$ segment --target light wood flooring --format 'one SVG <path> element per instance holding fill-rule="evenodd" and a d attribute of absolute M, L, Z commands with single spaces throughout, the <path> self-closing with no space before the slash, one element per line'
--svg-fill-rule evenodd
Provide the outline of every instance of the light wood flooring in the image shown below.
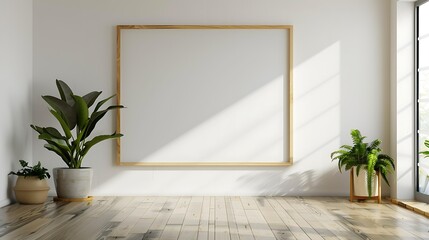
<path fill-rule="evenodd" d="M 22 205 L 16 204 L 0 208 L 0 239 L 53 239 L 57 240 L 74 239 L 82 240 L 99 239 L 177 239 L 184 240 L 201 239 L 225 240 L 314 239 L 386 239 L 390 240 L 401 239 L 429 239 L 429 218 L 399 206 L 385 202 L 381 204 L 349 202 L 346 198 L 327 197 L 134 197 L 96 197 L 92 203 L 70 203 L 49 201 L 43 205 Z"/>

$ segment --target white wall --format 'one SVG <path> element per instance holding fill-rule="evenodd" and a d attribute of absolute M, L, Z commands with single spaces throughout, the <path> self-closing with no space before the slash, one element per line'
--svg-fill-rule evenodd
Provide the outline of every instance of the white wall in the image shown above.
<path fill-rule="evenodd" d="M 391 198 L 398 199 L 414 199 L 414 168 L 415 164 L 414 157 L 414 116 L 413 118 L 414 110 L 414 72 L 413 74 L 414 65 L 414 2 L 406 1 L 392 1 L 391 9 L 392 13 L 391 24 L 392 33 L 391 52 L 391 129 L 392 135 L 391 137 L 392 155 L 396 160 L 396 164 L 397 170 L 393 178 L 392 191 Z"/>
<path fill-rule="evenodd" d="M 115 92 L 115 25 L 120 24 L 293 24 L 295 29 L 294 36 L 294 165 L 286 168 L 157 168 L 119 167 L 114 165 L 114 142 L 107 142 L 95 147 L 87 157 L 85 164 L 95 169 L 93 195 L 347 195 L 349 190 L 348 173 L 339 174 L 336 163 L 331 163 L 329 155 L 341 145 L 350 143 L 349 130 L 356 127 L 370 139 L 379 138 L 383 140 L 385 150 L 389 152 L 389 78 L 390 0 L 351 0 L 305 1 L 281 0 L 261 1 L 257 0 L 155 1 L 128 0 L 124 1 L 110 0 L 40 0 L 34 2 L 34 76 L 33 121 L 38 124 L 49 125 L 54 123 L 39 95 L 46 94 L 56 94 L 54 79 L 59 78 L 65 80 L 79 93 L 101 89 L 106 96 Z M 34 157 L 50 167 L 64 166 L 55 155 L 42 148 L 42 142 L 33 137 Z M 110 116 L 99 128 L 98 132 L 109 132 L 114 130 L 114 117 Z"/>
<path fill-rule="evenodd" d="M 12 170 L 18 170 L 18 159 L 24 159 L 31 162 L 31 155 L 32 137 L 29 125 L 31 122 L 32 69 L 32 1 L 24 0 L 2 0 L 0 3 L 0 27 L 1 31 L 0 44 L 0 80 L 2 84 L 2 93 L 0 96 L 0 101 L 2 105 L 2 116 L 0 120 L 2 131 L 0 142 L 0 207 L 9 203 L 12 198 L 12 188 L 14 177 L 6 175 Z"/>

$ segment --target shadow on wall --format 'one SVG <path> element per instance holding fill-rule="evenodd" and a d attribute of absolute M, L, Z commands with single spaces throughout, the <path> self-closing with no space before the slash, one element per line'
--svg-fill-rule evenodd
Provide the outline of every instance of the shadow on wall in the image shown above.
<path fill-rule="evenodd" d="M 241 177 L 237 180 L 241 186 L 251 188 L 254 195 L 261 196 L 292 196 L 296 195 L 305 196 L 343 196 L 347 194 L 349 189 L 348 185 L 349 183 L 343 179 L 348 179 L 348 173 L 341 174 L 336 170 L 329 169 L 323 170 L 312 169 L 301 172 L 288 173 L 291 171 L 282 171 L 280 174 L 279 171 L 263 171 L 255 173 L 250 173 Z"/>
<path fill-rule="evenodd" d="M 9 99 L 14 99 L 9 110 L 10 114 L 10 120 L 12 127 L 8 129 L 7 135 L 8 143 L 8 148 L 10 152 L 10 160 L 9 158 L 10 169 L 15 171 L 21 167 L 18 160 L 23 159 L 27 160 L 31 165 L 33 161 L 31 158 L 31 141 L 32 141 L 31 137 L 30 122 L 27 121 L 31 119 L 31 111 L 30 96 L 32 96 L 31 92 L 32 89 L 30 84 L 23 92 L 23 96 L 27 96 L 24 100 L 12 97 Z M 13 188 L 15 184 L 16 178 L 15 176 L 7 176 L 7 199 L 14 199 Z M 9 92 L 13 94 L 14 90 Z M 22 91 L 22 88 L 19 89 Z"/>

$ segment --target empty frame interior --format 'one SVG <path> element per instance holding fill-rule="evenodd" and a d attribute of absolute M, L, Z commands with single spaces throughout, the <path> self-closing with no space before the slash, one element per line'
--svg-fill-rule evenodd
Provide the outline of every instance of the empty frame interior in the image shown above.
<path fill-rule="evenodd" d="M 286 25 L 253 26 L 173 25 L 118 25 L 117 30 L 117 72 L 118 102 L 127 107 L 118 113 L 117 130 L 125 135 L 118 140 L 116 164 L 121 165 L 152 166 L 283 166 L 292 164 L 292 26 Z"/>

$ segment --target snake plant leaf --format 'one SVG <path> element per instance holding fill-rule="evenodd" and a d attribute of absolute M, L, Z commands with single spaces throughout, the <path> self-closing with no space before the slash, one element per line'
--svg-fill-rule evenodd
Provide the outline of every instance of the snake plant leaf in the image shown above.
<path fill-rule="evenodd" d="M 88 141 L 84 144 L 84 146 L 82 154 L 84 155 L 88 152 L 91 147 L 100 142 L 105 140 L 110 139 L 118 138 L 123 136 L 123 134 L 120 134 L 114 133 L 111 135 L 100 135 L 93 138 L 92 140 Z"/>
<path fill-rule="evenodd" d="M 102 92 L 100 91 L 95 91 L 91 92 L 87 94 L 82 97 L 85 101 L 88 107 L 88 108 L 92 106 L 93 105 L 95 101 Z"/>
<path fill-rule="evenodd" d="M 76 125 L 76 113 L 75 108 L 69 105 L 65 102 L 60 99 L 57 98 L 52 96 L 46 95 L 47 96 L 42 96 L 42 97 L 55 111 L 59 113 L 61 117 L 67 124 L 70 129 L 73 130 Z"/>
<path fill-rule="evenodd" d="M 60 80 L 56 79 L 56 83 L 58 90 L 60 94 L 61 99 L 66 102 L 69 106 L 73 106 L 75 102 L 72 96 L 74 95 L 72 91 L 68 85 L 64 82 Z"/>
<path fill-rule="evenodd" d="M 58 121 L 60 124 L 66 136 L 66 139 L 70 139 L 72 137 L 71 130 L 68 126 L 67 124 L 56 111 L 51 109 L 50 111 Z"/>
<path fill-rule="evenodd" d="M 77 120 L 78 132 L 86 126 L 88 121 L 88 115 L 89 115 L 88 111 L 88 107 L 85 101 L 82 97 L 75 95 L 73 97 L 75 101 L 75 103 L 74 107 L 76 112 L 77 118 Z"/>

